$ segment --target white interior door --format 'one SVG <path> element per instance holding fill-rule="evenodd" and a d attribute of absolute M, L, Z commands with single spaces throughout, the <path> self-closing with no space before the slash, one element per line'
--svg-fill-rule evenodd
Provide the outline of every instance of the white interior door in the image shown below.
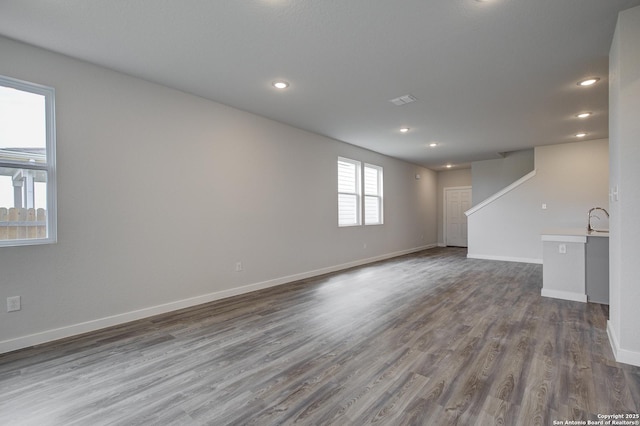
<path fill-rule="evenodd" d="M 471 208 L 471 187 L 457 187 L 453 188 L 444 188 L 444 216 L 445 220 L 444 233 L 445 245 L 450 246 L 454 246 L 467 247 L 467 218 L 464 212 Z"/>

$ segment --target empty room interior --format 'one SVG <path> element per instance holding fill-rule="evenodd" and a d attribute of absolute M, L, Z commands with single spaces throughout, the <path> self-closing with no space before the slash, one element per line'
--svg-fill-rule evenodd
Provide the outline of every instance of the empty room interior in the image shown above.
<path fill-rule="evenodd" d="M 287 0 L 127 2 L 4 0 L 0 12 L 0 425 L 463 425 L 640 424 L 640 0 L 587 0 L 309 1 Z"/>

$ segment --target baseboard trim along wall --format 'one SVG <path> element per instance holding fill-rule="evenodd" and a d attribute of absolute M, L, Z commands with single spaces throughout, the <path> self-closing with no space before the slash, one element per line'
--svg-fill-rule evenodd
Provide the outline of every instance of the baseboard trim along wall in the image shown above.
<path fill-rule="evenodd" d="M 531 258 L 509 257 L 501 256 L 485 255 L 481 255 L 467 254 L 467 258 L 475 259 L 504 261 L 524 263 L 541 264 L 543 263 L 542 259 Z"/>
<path fill-rule="evenodd" d="M 640 367 L 640 353 L 627 350 L 621 348 L 617 339 L 614 331 L 611 325 L 611 321 L 607 321 L 607 333 L 612 350 L 616 361 L 622 363 L 628 364 Z"/>
<path fill-rule="evenodd" d="M 567 300 L 580 302 L 587 303 L 587 295 L 578 293 L 570 292 L 556 290 L 544 289 L 544 287 L 541 291 L 541 296 L 546 297 Z"/>
<path fill-rule="evenodd" d="M 423 246 L 391 253 L 306 272 L 278 278 L 231 289 L 215 292 L 177 301 L 98 319 L 11 339 L 0 341 L 0 354 L 94 331 L 182 309 L 251 292 L 343 270 L 424 250 L 434 248 L 438 244 L 431 244 Z"/>

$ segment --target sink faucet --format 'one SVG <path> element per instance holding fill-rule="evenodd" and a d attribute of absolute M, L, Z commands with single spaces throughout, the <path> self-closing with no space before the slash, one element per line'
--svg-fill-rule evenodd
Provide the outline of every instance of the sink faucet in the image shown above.
<path fill-rule="evenodd" d="M 601 207 L 593 207 L 595 208 L 591 208 L 588 212 L 588 224 L 587 228 L 588 232 L 595 231 L 595 229 L 593 229 L 591 225 L 591 221 L 592 217 L 597 217 L 595 218 L 599 219 L 601 218 L 594 214 L 591 214 L 596 210 L 600 210 L 604 212 L 606 215 L 608 219 L 609 215 L 609 214 L 607 210 Z"/>

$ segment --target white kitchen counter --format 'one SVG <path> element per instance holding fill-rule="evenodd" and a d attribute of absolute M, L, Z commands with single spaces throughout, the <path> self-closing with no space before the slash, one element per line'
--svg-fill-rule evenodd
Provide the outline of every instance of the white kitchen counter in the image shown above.
<path fill-rule="evenodd" d="M 544 230 L 541 235 L 542 241 L 561 241 L 570 242 L 575 240 L 577 242 L 586 242 L 586 237 L 609 237 L 609 232 L 601 231 L 587 231 L 586 227 L 584 228 L 552 228 Z"/>

